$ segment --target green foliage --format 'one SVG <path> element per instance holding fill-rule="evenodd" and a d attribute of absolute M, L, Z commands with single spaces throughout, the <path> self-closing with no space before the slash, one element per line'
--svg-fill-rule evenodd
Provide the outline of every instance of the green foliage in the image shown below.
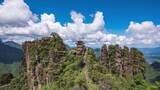
<path fill-rule="evenodd" d="M 0 63 L 0 75 L 4 74 L 5 73 L 11 73 L 15 76 L 17 76 L 19 73 L 20 62 L 16 62 L 18 63 L 6 64 Z"/>
<path fill-rule="evenodd" d="M 108 58 L 109 62 L 108 66 L 105 65 L 100 63 L 98 59 L 97 59 L 93 49 L 89 48 L 85 49 L 85 53 L 81 55 L 77 55 L 76 52 L 76 48 L 68 50 L 66 50 L 66 47 L 59 35 L 53 32 L 50 38 L 44 38 L 41 40 L 33 41 L 29 46 L 29 51 L 30 65 L 29 71 L 35 73 L 34 68 L 35 70 L 35 67 L 39 66 L 41 71 L 38 73 L 37 77 L 40 78 L 45 78 L 49 79 L 48 83 L 44 83 L 43 87 L 42 85 L 42 90 L 159 90 L 160 88 L 160 83 L 156 82 L 155 84 L 151 84 L 144 80 L 144 75 L 143 75 L 146 70 L 145 68 L 145 64 L 143 54 L 136 49 L 137 48 L 132 48 L 130 53 L 134 63 L 131 64 L 134 66 L 138 66 L 138 70 L 132 79 L 127 80 L 127 79 L 123 77 L 116 74 L 116 70 L 117 66 L 115 64 L 115 59 L 116 57 L 121 58 L 121 55 L 120 57 L 116 54 L 119 47 L 118 45 L 110 45 L 109 47 L 107 60 Z M 29 80 L 26 78 L 31 76 L 31 73 L 26 74 L 28 73 L 22 71 L 22 73 L 11 81 L 12 82 L 6 85 L 1 87 L 0 86 L 0 90 L 28 90 L 28 84 L 27 84 Z M 128 56 L 129 51 L 127 47 L 125 52 L 122 51 L 122 56 Z M 65 54 L 61 56 L 54 52 L 60 52 L 65 50 Z M 51 59 L 50 54 L 53 49 L 53 57 L 54 55 L 56 56 L 52 58 Z M 53 58 L 58 60 L 58 62 L 52 62 Z M 137 67 L 132 67 L 136 68 L 137 70 Z M 40 79 L 43 80 L 45 79 Z"/>
<path fill-rule="evenodd" d="M 60 50 L 60 51 L 65 49 L 65 46 L 61 37 L 56 33 L 52 33 L 51 36 L 52 36 L 49 42 L 50 47 L 55 49 Z"/>
<path fill-rule="evenodd" d="M 66 60 L 60 63 L 59 66 L 60 72 L 58 76 L 58 78 L 53 84 L 44 86 L 43 89 L 44 90 L 64 90 L 69 89 L 75 86 L 75 84 L 80 85 L 80 86 L 84 84 L 85 80 L 84 82 L 84 79 L 82 71 L 83 62 L 81 57 L 76 57 L 72 55 L 67 55 L 66 58 Z"/>
<path fill-rule="evenodd" d="M 108 70 L 106 66 L 101 64 L 100 63 L 96 58 L 92 49 L 88 49 L 87 59 L 88 60 L 84 62 L 84 60 L 83 56 L 77 56 L 72 53 L 72 50 L 67 52 L 69 53 L 66 55 L 64 60 L 62 61 L 61 62 L 58 69 L 60 69 L 59 72 L 60 70 L 57 80 L 52 83 L 43 86 L 42 90 L 100 90 L 106 88 L 104 89 L 119 90 L 158 90 L 159 88 L 159 83 L 155 84 L 151 84 L 144 80 L 143 77 L 142 73 L 137 74 L 134 78 L 136 79 L 131 80 L 126 80 L 126 79 L 122 77 L 118 77 L 117 75 L 110 72 L 108 72 Z M 111 47 L 110 56 L 110 60 L 112 61 L 114 57 L 115 47 L 113 46 Z M 87 70 L 89 78 L 90 79 L 86 79 L 86 65 L 88 69 L 89 70 Z"/>
<path fill-rule="evenodd" d="M 13 79 L 12 80 L 9 84 L 5 85 L 0 87 L 0 90 L 28 90 L 28 85 L 27 74 L 22 70 L 20 74 Z M 21 69 L 23 69 L 22 67 Z"/>
<path fill-rule="evenodd" d="M 7 73 L 3 74 L 0 78 L 0 86 L 6 85 L 6 84 L 10 83 L 13 78 L 13 75 L 10 73 Z"/>
<path fill-rule="evenodd" d="M 115 63 L 115 58 L 116 46 L 115 45 L 111 45 L 110 44 L 108 53 L 109 57 L 109 64 L 108 68 L 109 66 L 109 71 L 115 73 L 116 68 Z"/>

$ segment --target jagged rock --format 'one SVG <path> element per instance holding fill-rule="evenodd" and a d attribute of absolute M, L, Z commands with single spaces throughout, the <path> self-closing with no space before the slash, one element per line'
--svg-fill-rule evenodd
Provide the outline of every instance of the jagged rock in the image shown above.
<path fill-rule="evenodd" d="M 129 79 L 133 78 L 133 76 L 139 73 L 142 73 L 144 78 L 145 65 L 144 67 L 144 64 L 145 62 L 143 54 L 135 48 L 131 48 L 129 52 L 129 48 L 125 46 L 122 49 L 120 46 L 116 45 L 112 45 L 106 46 L 108 45 L 103 45 L 101 51 L 101 63 L 107 65 L 107 66 L 109 70 L 110 71 L 121 76 L 126 77 L 124 78 Z"/>
<path fill-rule="evenodd" d="M 108 50 L 106 45 L 103 45 L 101 49 L 101 57 L 100 55 L 101 62 L 102 64 L 106 64 L 106 66 L 109 62 L 108 55 Z"/>
<path fill-rule="evenodd" d="M 81 70 L 80 72 L 85 73 L 84 74 L 85 80 L 90 82 L 93 86 L 93 88 L 96 83 L 97 82 L 91 82 L 99 79 L 91 80 L 95 78 L 96 77 L 91 77 L 90 73 L 94 74 L 93 72 L 97 73 L 96 72 L 97 69 L 98 74 L 103 76 L 103 73 L 107 72 L 121 76 L 127 79 L 133 79 L 134 76 L 140 73 L 144 76 L 145 67 L 144 66 L 144 57 L 142 53 L 136 49 L 134 48 L 129 49 L 127 46 L 121 47 L 117 45 L 103 45 L 101 49 L 100 63 L 100 65 L 98 60 L 96 60 L 93 50 L 89 48 L 84 45 L 83 41 L 79 41 L 76 43 L 77 47 L 70 50 L 66 50 L 66 46 L 63 42 L 63 41 L 59 36 L 58 34 L 54 33 L 53 33 L 51 37 L 44 38 L 40 40 L 30 41 L 23 43 L 24 56 L 24 60 L 23 63 L 26 68 L 28 80 L 28 82 L 30 90 L 40 90 L 44 84 L 45 85 L 52 83 L 58 79 L 56 78 L 60 78 L 59 75 L 64 76 L 64 77 L 60 79 L 60 81 L 64 81 L 62 85 L 66 85 L 64 84 L 70 79 L 69 75 L 66 79 L 64 75 L 68 75 L 73 72 L 74 75 L 74 70 Z M 111 90 L 112 86 L 106 82 L 101 82 L 99 88 L 101 90 Z M 75 86 L 73 84 L 70 85 L 73 85 L 71 89 L 74 90 L 85 90 L 89 89 L 83 84 Z M 74 78 L 70 77 L 73 79 L 72 84 L 74 80 L 76 76 L 73 76 Z M 72 60 L 79 60 L 79 62 L 76 62 Z M 71 64 L 68 67 L 67 64 Z M 59 81 L 55 83 L 60 83 Z M 71 61 L 66 61 L 69 60 Z"/>
<path fill-rule="evenodd" d="M 28 75 L 28 80 L 30 90 L 40 90 L 42 85 L 49 83 L 51 80 L 52 82 L 52 75 L 53 75 L 50 70 L 57 69 L 52 67 L 57 64 L 54 64 L 60 62 L 61 59 L 65 53 L 65 44 L 64 44 L 62 39 L 60 38 L 58 34 L 54 33 L 52 33 L 52 37 L 49 37 L 43 38 L 40 40 L 30 41 L 26 41 L 28 42 L 23 43 L 24 56 L 23 65 L 26 66 L 27 71 Z"/>
<path fill-rule="evenodd" d="M 122 64 L 123 68 L 122 67 L 123 70 L 123 75 L 126 79 L 130 79 L 132 75 L 131 63 L 130 58 L 129 48 L 125 46 L 124 47 L 122 50 L 122 55 L 123 59 L 122 57 L 123 62 L 123 66 Z"/>
<path fill-rule="evenodd" d="M 116 69 L 116 73 L 119 73 L 117 74 L 122 75 L 123 71 L 122 73 L 122 64 L 123 66 L 122 61 L 122 55 L 121 51 L 122 51 L 121 47 L 120 47 L 117 45 L 116 44 L 115 51 L 115 61 Z"/>

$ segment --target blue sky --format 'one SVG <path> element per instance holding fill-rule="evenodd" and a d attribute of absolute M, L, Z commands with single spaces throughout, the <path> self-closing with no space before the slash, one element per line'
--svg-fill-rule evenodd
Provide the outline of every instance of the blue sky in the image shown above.
<path fill-rule="evenodd" d="M 0 0 L 0 38 L 4 41 L 13 41 L 21 43 L 27 40 L 33 40 L 38 38 L 47 37 L 53 32 L 58 33 L 62 38 L 66 44 L 72 45 L 75 41 L 82 40 L 89 46 L 100 46 L 103 44 L 114 44 L 125 45 L 133 47 L 160 47 L 160 0 Z"/>
<path fill-rule="evenodd" d="M 48 13 L 54 13 L 56 17 L 56 20 L 60 21 L 61 23 L 65 23 L 72 20 L 70 18 L 70 12 L 73 10 L 81 13 L 88 19 L 85 19 L 85 22 L 91 22 L 92 18 L 88 15 L 93 14 L 97 11 L 100 11 L 104 13 L 104 19 L 106 23 L 106 26 L 105 26 L 109 31 L 110 32 L 121 34 L 123 34 L 125 29 L 128 27 L 130 21 L 140 22 L 145 21 L 152 21 L 156 24 L 160 24 L 160 0 L 44 0 L 46 1 L 40 0 L 25 0 L 25 1 L 29 6 L 32 11 L 37 14 L 41 14 L 45 12 Z"/>

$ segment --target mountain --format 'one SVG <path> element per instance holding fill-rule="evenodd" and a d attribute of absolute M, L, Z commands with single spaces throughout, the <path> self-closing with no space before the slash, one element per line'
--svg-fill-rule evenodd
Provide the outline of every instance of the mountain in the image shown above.
<path fill-rule="evenodd" d="M 7 78 L 10 82 L 7 82 L 7 85 L 1 84 L 0 90 L 32 90 L 159 90 L 160 83 L 151 84 L 145 79 L 146 65 L 145 59 L 143 53 L 136 48 L 121 47 L 118 45 L 103 45 L 100 50 L 98 59 L 95 54 L 96 53 L 94 49 L 89 47 L 86 47 L 83 41 L 77 41 L 76 44 L 77 46 L 73 48 L 68 48 L 64 43 L 61 37 L 56 33 L 52 33 L 50 37 L 43 38 L 39 40 L 29 41 L 23 43 L 23 51 L 24 56 L 23 63 L 21 67 L 21 74 L 17 77 L 11 80 Z M 5 81 L 2 77 L 1 81 Z"/>
<path fill-rule="evenodd" d="M 160 51 L 160 47 L 157 47 L 153 48 L 137 48 L 145 54 L 143 55 L 149 56 L 147 55 L 152 56 L 159 56 Z"/>
<path fill-rule="evenodd" d="M 23 44 L 24 56 L 23 64 L 24 72 L 23 76 L 15 79 L 6 87 L 0 88 L 1 89 L 8 90 L 12 89 L 13 90 L 17 90 L 17 88 L 20 90 L 132 90 L 145 90 L 151 87 L 153 89 L 157 86 L 153 87 L 147 82 L 144 75 L 145 71 L 145 61 L 142 53 L 138 49 L 134 48 L 129 49 L 128 47 L 121 48 L 117 45 L 108 45 L 110 46 L 103 45 L 101 49 L 99 58 L 96 58 L 95 52 L 92 48 L 86 47 L 83 41 L 78 41 L 76 47 L 72 48 L 67 48 L 60 36 L 55 33 L 51 33 L 51 37 L 43 38 L 40 40 L 28 41 Z"/>
<path fill-rule="evenodd" d="M 149 63 L 153 63 L 155 61 L 160 61 L 160 47 L 155 47 L 157 48 L 137 48 L 142 52 L 143 52 L 144 55 L 146 59 Z"/>
<path fill-rule="evenodd" d="M 6 41 L 8 42 L 4 42 L 4 44 L 14 48 L 21 49 L 22 49 L 22 46 L 19 44 L 13 41 Z"/>
<path fill-rule="evenodd" d="M 22 56 L 23 54 L 22 49 L 20 49 L 19 45 L 15 43 L 11 42 L 7 42 L 5 43 L 1 42 L 0 45 L 0 63 L 10 64 L 14 62 L 18 62 L 22 61 Z"/>
<path fill-rule="evenodd" d="M 0 76 L 6 73 L 11 73 L 15 76 L 19 75 L 19 68 L 21 64 L 22 60 L 22 54 L 23 54 L 22 50 L 21 45 L 20 45 L 16 43 L 11 41 L 6 42 L 2 42 L 1 40 L 0 45 Z"/>
<path fill-rule="evenodd" d="M 153 68 L 156 70 L 160 71 L 160 62 L 156 61 L 152 63 L 151 66 Z"/>

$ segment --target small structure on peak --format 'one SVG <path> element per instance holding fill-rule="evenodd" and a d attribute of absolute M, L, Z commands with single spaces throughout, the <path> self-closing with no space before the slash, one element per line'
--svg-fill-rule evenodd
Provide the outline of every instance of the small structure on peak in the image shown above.
<path fill-rule="evenodd" d="M 84 55 L 84 53 L 86 49 L 86 48 L 83 41 L 77 41 L 76 46 L 77 44 L 77 48 L 76 51 L 77 49 L 76 54 L 79 55 Z"/>
<path fill-rule="evenodd" d="M 84 42 L 82 41 L 77 41 L 76 46 L 77 44 L 77 48 L 81 48 L 85 47 Z"/>

